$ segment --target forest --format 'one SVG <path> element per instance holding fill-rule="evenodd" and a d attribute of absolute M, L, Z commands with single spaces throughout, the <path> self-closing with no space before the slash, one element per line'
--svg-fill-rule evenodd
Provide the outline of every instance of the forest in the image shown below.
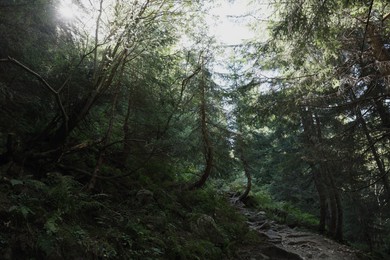
<path fill-rule="evenodd" d="M 248 14 L 230 18 L 249 27 L 254 36 L 237 44 L 222 44 L 210 31 L 210 8 L 241 0 L 68 0 L 1 0 L 0 5 L 0 259 L 337 259 L 390 259 L 390 3 L 385 0 L 251 0 Z M 274 226 L 289 228 L 289 232 L 310 232 L 356 256 L 349 258 L 332 257 L 331 250 L 315 253 L 314 241 L 305 241 L 304 246 L 311 247 L 305 256 L 276 244 L 273 238 L 285 238 Z M 290 246 L 299 246 L 301 242 L 291 241 Z M 254 219 L 262 226 L 253 228 Z M 70 12 L 60 13 L 66 5 Z"/>

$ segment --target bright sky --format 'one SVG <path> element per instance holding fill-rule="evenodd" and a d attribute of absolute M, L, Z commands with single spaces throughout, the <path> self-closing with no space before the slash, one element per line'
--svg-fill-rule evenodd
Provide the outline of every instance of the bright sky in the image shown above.
<path fill-rule="evenodd" d="M 208 25 L 211 34 L 215 36 L 217 43 L 223 46 L 232 46 L 241 44 L 246 40 L 251 39 L 255 37 L 255 32 L 248 27 L 247 23 L 256 21 L 257 28 L 260 24 L 262 19 L 266 20 L 270 13 L 270 9 L 268 6 L 268 0 L 237 0 L 233 1 L 225 0 L 216 0 L 211 3 L 204 2 L 207 10 L 207 5 L 210 6 L 209 12 L 210 16 L 205 19 Z M 215 61 L 213 64 L 213 68 L 215 72 L 224 73 L 230 72 L 226 66 L 230 56 L 240 55 L 232 48 L 223 48 L 220 53 L 215 53 Z M 72 0 L 61 0 L 62 5 L 60 6 L 58 10 L 61 16 L 65 19 L 71 20 L 75 17 L 80 16 L 81 12 L 72 4 Z M 258 38 L 267 39 L 266 30 L 262 28 L 256 32 Z M 230 85 L 221 78 L 220 79 L 216 78 L 216 82 L 221 85 Z M 99 2 L 96 0 L 91 0 L 90 4 Z M 186 45 L 185 37 L 181 40 L 184 40 L 182 44 Z M 81 0 L 85 2 L 90 0 Z"/>
<path fill-rule="evenodd" d="M 77 11 L 74 5 L 73 5 L 71 0 L 62 0 L 60 6 L 59 4 L 58 10 L 59 14 L 65 19 L 69 19 L 69 20 L 73 18 L 75 14 L 76 10 Z"/>
<path fill-rule="evenodd" d="M 218 40 L 223 43 L 229 45 L 233 45 L 241 43 L 243 39 L 248 39 L 253 37 L 253 33 L 249 29 L 244 23 L 235 17 L 243 16 L 247 14 L 251 11 L 250 9 L 249 2 L 252 0 L 237 0 L 232 3 L 226 0 L 219 0 L 219 4 L 210 10 L 210 14 L 217 16 L 219 21 L 213 23 L 212 19 L 209 19 L 211 33 L 215 35 Z"/>
<path fill-rule="evenodd" d="M 253 34 L 248 27 L 238 21 L 244 19 L 236 19 L 233 17 L 238 17 L 247 14 L 251 11 L 249 4 L 252 0 L 237 0 L 233 1 L 223 0 L 217 0 L 210 5 L 215 6 L 210 10 L 210 14 L 217 17 L 217 21 L 210 17 L 206 20 L 209 24 L 210 32 L 215 35 L 219 42 L 229 45 L 232 45 L 241 43 L 243 39 L 247 39 L 252 38 Z M 80 16 L 80 12 L 74 4 L 72 4 L 72 0 L 61 0 L 58 10 L 63 19 L 70 20 L 76 16 Z"/>

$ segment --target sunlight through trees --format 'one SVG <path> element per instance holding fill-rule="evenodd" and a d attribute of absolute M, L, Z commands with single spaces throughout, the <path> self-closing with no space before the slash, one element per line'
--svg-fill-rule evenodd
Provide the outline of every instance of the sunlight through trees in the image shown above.
<path fill-rule="evenodd" d="M 7 259 L 55 259 L 70 258 L 101 259 L 239 259 L 241 253 L 260 244 L 264 250 L 270 245 L 259 238 L 259 233 L 248 229 L 246 221 L 226 203 L 227 198 L 281 224 L 308 229 L 355 248 L 350 250 L 374 259 L 387 259 L 390 254 L 390 106 L 390 6 L 387 1 L 320 1 L 308 0 L 276 1 L 78 0 L 50 1 L 7 0 L 0 2 L 0 105 L 2 112 L 0 123 L 0 215 L 4 222 L 0 229 L 0 254 Z"/>

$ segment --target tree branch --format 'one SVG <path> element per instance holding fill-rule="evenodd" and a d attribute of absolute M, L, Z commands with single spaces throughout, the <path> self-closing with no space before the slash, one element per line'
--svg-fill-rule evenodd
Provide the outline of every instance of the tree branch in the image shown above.
<path fill-rule="evenodd" d="M 11 57 L 6 58 L 0 59 L 0 62 L 9 62 L 21 68 L 36 77 L 55 97 L 57 104 L 60 109 L 64 122 L 65 127 L 65 131 L 68 132 L 68 119 L 69 121 L 68 115 L 67 115 L 60 96 L 60 92 L 55 90 L 41 75 L 28 67 L 17 60 Z"/>
<path fill-rule="evenodd" d="M 364 48 L 365 40 L 367 36 L 367 33 L 369 25 L 370 18 L 372 9 L 374 2 L 374 0 L 371 0 L 371 2 L 369 8 L 367 20 L 366 22 L 364 34 L 361 48 L 361 53 L 360 58 L 362 59 L 363 52 Z"/>

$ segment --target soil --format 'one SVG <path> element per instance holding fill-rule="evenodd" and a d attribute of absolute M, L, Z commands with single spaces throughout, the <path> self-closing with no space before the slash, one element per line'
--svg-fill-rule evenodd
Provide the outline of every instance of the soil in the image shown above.
<path fill-rule="evenodd" d="M 362 253 L 352 248 L 334 241 L 321 235 L 308 231 L 303 231 L 283 225 L 267 219 L 265 212 L 245 207 L 244 203 L 234 200 L 231 201 L 239 211 L 247 217 L 247 222 L 250 228 L 258 232 L 263 242 L 260 246 L 252 247 L 245 247 L 241 249 L 239 253 L 240 259 L 261 260 L 285 260 L 289 259 L 294 260 L 307 260 L 311 259 L 316 260 L 360 260 L 367 259 Z"/>

